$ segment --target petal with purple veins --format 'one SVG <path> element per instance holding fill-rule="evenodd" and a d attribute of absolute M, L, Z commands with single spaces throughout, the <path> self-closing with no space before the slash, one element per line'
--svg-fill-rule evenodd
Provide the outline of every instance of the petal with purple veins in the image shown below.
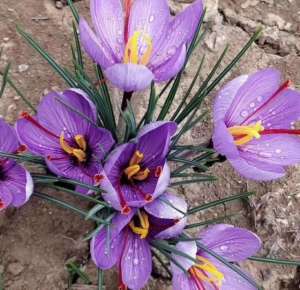
<path fill-rule="evenodd" d="M 172 289 L 175 290 L 199 290 L 199 289 L 196 284 L 191 277 L 187 274 L 181 271 L 181 273 L 175 273 L 177 274 L 173 275 L 172 282 Z M 208 290 L 210 289 L 206 289 L 204 290 Z"/>
<path fill-rule="evenodd" d="M 200 232 L 199 237 L 203 243 L 211 250 L 231 262 L 239 262 L 244 260 L 258 252 L 261 246 L 261 241 L 258 236 L 251 232 L 245 229 L 240 228 L 225 224 L 218 225 L 212 226 Z"/>
<path fill-rule="evenodd" d="M 214 122 L 216 123 L 220 121 L 224 121 L 227 112 L 230 108 L 233 101 L 236 96 L 237 93 L 241 86 L 247 81 L 248 77 L 248 75 L 243 75 L 234 79 L 229 82 L 219 91 L 217 96 L 215 100 L 214 107 L 213 116 L 214 114 Z"/>
<path fill-rule="evenodd" d="M 262 135 L 261 138 L 253 140 L 241 148 L 240 157 L 247 159 L 255 159 L 265 163 L 281 165 L 282 166 L 294 165 L 300 162 L 300 138 L 297 136 L 282 134 L 273 134 L 269 135 Z"/>
<path fill-rule="evenodd" d="M 133 212 L 126 216 L 121 214 L 117 214 L 112 220 L 110 227 L 109 233 L 108 235 L 107 228 L 103 228 L 91 241 L 90 250 L 91 248 L 91 255 L 94 262 L 100 269 L 108 269 L 112 267 L 117 263 L 121 256 L 125 241 L 126 234 L 123 230 L 131 220 L 135 212 Z M 107 239 L 111 239 L 108 241 Z"/>
<path fill-rule="evenodd" d="M 0 151 L 5 152 L 11 153 L 15 153 L 17 150 L 19 146 L 19 145 L 15 130 L 2 119 L 0 117 L 0 133 L 1 131 L 0 138 Z"/>
<path fill-rule="evenodd" d="M 198 24 L 200 19 L 203 12 L 203 5 L 202 0 L 197 0 L 192 4 L 188 6 L 184 11 L 180 13 L 170 21 L 169 27 L 167 31 L 166 36 L 159 49 L 152 57 L 150 64 L 153 67 L 157 67 L 164 63 L 176 54 L 178 48 L 182 47 L 185 44 L 189 43 L 192 39 L 195 33 Z"/>
<path fill-rule="evenodd" d="M 0 183 L 0 212 L 8 207 L 11 203 L 13 199 L 13 197 L 11 193 L 8 188 Z"/>
<path fill-rule="evenodd" d="M 184 45 L 177 49 L 177 50 L 175 54 L 164 63 L 157 67 L 153 68 L 153 72 L 155 77 L 154 80 L 157 82 L 161 82 L 166 81 L 172 78 L 182 69 L 185 62 L 186 56 L 186 46 Z"/>
<path fill-rule="evenodd" d="M 115 58 L 116 62 L 120 62 L 123 58 L 124 46 L 124 29 L 125 25 L 124 21 L 122 1 L 120 0 L 91 0 L 90 5 L 91 14 L 93 22 L 97 35 L 102 43 L 110 50 L 111 55 Z"/>
<path fill-rule="evenodd" d="M 85 19 L 81 17 L 80 19 L 79 26 L 79 34 L 81 43 L 86 53 L 91 57 L 93 61 L 100 65 L 103 69 L 105 69 L 115 63 L 115 60 L 111 54 L 110 49 L 103 43 L 100 40 L 95 34 L 89 26 Z"/>
<path fill-rule="evenodd" d="M 153 47 L 153 51 L 155 51 L 159 48 L 159 44 L 162 38 L 165 37 L 166 31 L 167 30 L 170 18 L 170 11 L 166 0 L 135 0 L 132 5 L 130 13 L 129 24 L 129 38 L 137 31 L 150 36 L 152 40 Z"/>
<path fill-rule="evenodd" d="M 121 265 L 122 277 L 123 283 L 131 289 L 140 289 L 144 287 L 148 281 L 150 277 L 152 269 L 152 259 L 150 247 L 149 242 L 145 239 L 141 239 L 140 236 L 134 234 L 128 231 L 122 256 L 121 261 Z"/>
<path fill-rule="evenodd" d="M 153 73 L 145 66 L 143 65 L 129 63 L 129 64 L 119 63 L 107 68 L 104 73 L 107 78 L 113 85 L 126 92 L 142 91 L 149 87 L 154 77 Z"/>
<path fill-rule="evenodd" d="M 279 165 L 262 162 L 257 159 L 253 158 L 253 156 L 247 156 L 248 158 L 246 159 L 242 157 L 232 159 L 228 158 L 229 161 L 232 165 L 239 173 L 242 176 L 249 179 L 260 181 L 268 181 L 277 179 L 282 177 L 285 175 L 285 171 L 283 167 Z"/>
<path fill-rule="evenodd" d="M 248 120 L 252 115 L 254 116 L 257 109 L 273 95 L 280 86 L 280 82 L 281 76 L 280 72 L 274 69 L 266 69 L 257 72 L 249 76 L 245 83 L 241 86 L 237 92 L 225 117 L 225 122 L 227 127 L 231 127 L 235 125 L 239 125 L 243 123 L 248 124 L 246 120 Z"/>

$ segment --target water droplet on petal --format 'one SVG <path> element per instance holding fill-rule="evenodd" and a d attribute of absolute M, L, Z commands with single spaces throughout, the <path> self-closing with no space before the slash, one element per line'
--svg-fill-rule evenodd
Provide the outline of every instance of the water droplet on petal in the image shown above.
<path fill-rule="evenodd" d="M 149 18 L 149 21 L 150 23 L 154 21 L 154 16 L 152 14 Z"/>
<path fill-rule="evenodd" d="M 251 103 L 250 104 L 251 109 L 252 108 L 255 107 L 255 103 L 253 102 Z"/>
<path fill-rule="evenodd" d="M 243 117 L 247 117 L 249 113 L 247 113 L 249 112 L 245 110 L 241 112 L 241 116 Z"/>
<path fill-rule="evenodd" d="M 258 96 L 257 99 L 258 102 L 261 102 L 262 100 L 262 96 Z"/>
<path fill-rule="evenodd" d="M 170 48 L 167 52 L 167 53 L 169 56 L 173 56 L 176 52 L 176 47 L 174 46 Z"/>
<path fill-rule="evenodd" d="M 139 263 L 139 261 L 136 257 L 133 261 L 134 266 L 135 265 L 138 265 Z"/>
<path fill-rule="evenodd" d="M 223 251 L 227 251 L 228 250 L 228 246 L 224 245 L 222 245 L 221 247 L 220 245 L 220 250 Z"/>
<path fill-rule="evenodd" d="M 278 154 L 279 154 L 283 151 L 281 149 L 277 149 L 274 151 Z"/>

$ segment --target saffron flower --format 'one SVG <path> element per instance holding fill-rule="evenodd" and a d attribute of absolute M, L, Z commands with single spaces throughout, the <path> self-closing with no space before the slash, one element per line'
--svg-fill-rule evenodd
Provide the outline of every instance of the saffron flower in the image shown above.
<path fill-rule="evenodd" d="M 248 282 L 220 261 L 198 248 L 195 241 L 180 242 L 176 245 L 176 249 L 188 255 L 193 259 L 173 254 L 173 259 L 179 264 L 172 263 L 173 281 L 173 290 L 180 290 L 254 290 L 258 289 Z M 260 249 L 261 243 L 260 239 L 250 231 L 224 224 L 212 226 L 205 230 L 200 232 L 199 237 L 202 243 L 212 251 L 221 256 L 230 262 L 239 262 L 243 261 L 254 254 Z"/>
<path fill-rule="evenodd" d="M 0 211 L 5 209 L 11 205 L 15 207 L 19 207 L 23 205 L 27 202 L 31 195 L 33 191 L 33 182 L 30 174 L 25 168 L 18 164 L 14 161 L 1 157 L 0 158 Z M 7 124 L 0 118 L 0 151 L 6 153 L 10 153 L 14 154 L 20 152 L 24 150 L 19 143 L 14 129 Z"/>
<path fill-rule="evenodd" d="M 290 80 L 281 85 L 281 76 L 280 72 L 274 69 L 266 69 L 257 72 L 251 75 L 243 75 L 229 82 L 218 94 L 214 107 L 214 122 L 215 128 L 213 140 L 215 150 L 222 155 L 226 156 L 235 169 L 243 176 L 249 179 L 260 180 L 270 180 L 282 177 L 285 173 L 285 167 L 300 162 L 300 130 L 295 129 L 296 123 L 300 118 L 300 93 L 294 90 L 289 88 Z"/>
<path fill-rule="evenodd" d="M 171 137 L 175 134 L 177 127 L 176 123 L 172 122 L 164 122 L 160 121 L 151 123 L 143 127 L 136 138 L 130 142 L 119 146 L 108 156 L 101 175 L 100 187 L 106 192 L 101 196 L 116 209 L 122 211 L 122 213 L 127 214 L 131 211 L 131 207 L 141 207 L 150 202 L 164 192 L 169 184 L 170 176 L 170 170 L 168 166 L 166 158 L 169 151 Z"/>
<path fill-rule="evenodd" d="M 187 45 L 191 42 L 203 11 L 203 7 L 202 0 L 197 0 L 191 5 L 176 17 L 172 17 L 166 0 L 91 0 L 91 15 L 96 35 L 84 19 L 81 16 L 79 27 L 81 43 L 89 56 L 103 68 L 106 78 L 110 80 L 112 84 L 127 92 L 138 91 L 147 88 L 153 80 L 157 82 L 162 82 L 170 79 L 178 73 L 186 60 Z"/>
<path fill-rule="evenodd" d="M 44 157 L 49 168 L 52 172 L 60 176 L 76 180 L 89 185 L 94 185 L 98 178 L 98 174 L 102 168 L 101 162 L 113 145 L 114 141 L 110 132 L 96 125 L 97 119 L 97 115 L 95 106 L 87 97 L 83 91 L 75 89 L 70 89 L 61 93 L 53 92 L 44 97 L 38 108 L 36 116 L 31 116 L 27 113 L 22 113 L 21 119 L 16 122 L 16 128 L 19 139 L 21 143 L 26 145 L 33 154 L 39 155 Z M 84 192 L 88 191 L 79 186 L 77 190 Z"/>
<path fill-rule="evenodd" d="M 132 210 L 128 215 L 117 214 L 113 219 L 109 230 L 103 229 L 91 240 L 91 255 L 94 262 L 99 268 L 105 270 L 111 268 L 116 265 L 119 269 L 119 289 L 126 290 L 127 288 L 135 290 L 143 288 L 147 282 L 151 274 L 152 268 L 152 261 L 150 245 L 151 240 L 156 239 L 167 239 L 178 236 L 183 230 L 186 224 L 186 219 L 185 214 L 187 210 L 187 205 L 184 200 L 170 193 L 164 193 L 160 198 L 145 206 L 144 208 Z"/>

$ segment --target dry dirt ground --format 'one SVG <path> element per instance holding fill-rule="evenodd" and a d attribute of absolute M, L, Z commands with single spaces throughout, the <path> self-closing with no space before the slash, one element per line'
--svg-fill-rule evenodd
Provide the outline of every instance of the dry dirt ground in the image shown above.
<path fill-rule="evenodd" d="M 64 265 L 71 259 L 81 262 L 94 282 L 96 277 L 96 271 L 89 259 L 88 244 L 81 239 L 93 226 L 72 213 L 60 209 L 34 198 L 26 206 L 18 210 L 10 210 L 0 214 L 0 273 L 6 290 L 56 290 L 68 289 L 68 273 Z M 264 27 L 264 34 L 229 77 L 252 72 L 256 69 L 271 66 L 282 69 L 285 78 L 292 79 L 296 86 L 300 87 L 300 0 L 223 0 L 219 2 L 215 0 L 207 0 L 208 10 L 206 25 L 208 32 L 202 46 L 196 53 L 184 76 L 185 80 L 180 89 L 181 93 L 185 92 L 201 56 L 205 51 L 206 59 L 203 77 L 207 73 L 227 42 L 231 45 L 229 52 L 225 58 L 227 64 L 258 26 Z M 225 221 L 251 228 L 265 241 L 260 255 L 300 260 L 300 215 L 300 168 L 291 169 L 287 177 L 277 182 L 267 183 L 249 182 L 239 177 L 228 164 L 224 163 L 213 167 L 211 172 L 219 178 L 217 182 L 178 189 L 194 205 L 248 190 L 258 192 L 249 204 L 236 204 L 222 207 L 215 212 L 207 212 L 192 218 L 193 221 L 218 216 L 236 214 Z M 72 18 L 69 9 L 51 0 L 0 0 L 0 46 L 3 50 L 0 68 L 9 60 L 12 64 L 11 75 L 27 97 L 36 105 L 45 92 L 55 89 L 64 89 L 65 85 L 36 53 L 32 51 L 16 33 L 16 24 L 20 25 L 29 32 L 63 65 L 70 66 L 70 42 L 72 30 Z M 300 289 L 300 268 L 284 267 L 249 262 L 244 265 L 248 270 L 266 290 L 293 289 Z M 9 87 L 1 100 L 0 115 L 12 123 L 25 106 L 20 97 Z M 208 140 L 211 130 L 211 122 L 209 117 L 202 125 L 198 126 L 186 137 L 186 141 L 197 144 Z M 166 280 L 152 280 L 147 289 L 171 289 Z M 116 273 L 107 273 L 106 278 L 107 289 L 116 289 Z M 183 8 L 188 1 L 174 0 L 170 2 L 174 13 Z M 82 0 L 76 4 L 82 14 L 88 17 L 88 0 Z M 96 286 L 84 286 L 80 278 L 71 289 L 96 289 Z M 134 100 L 136 109 L 145 107 L 145 98 L 137 96 Z M 205 106 L 210 109 L 214 93 L 206 101 Z M 77 203 L 73 200 L 57 192 L 56 195 Z M 77 206 L 88 207 L 81 203 Z"/>

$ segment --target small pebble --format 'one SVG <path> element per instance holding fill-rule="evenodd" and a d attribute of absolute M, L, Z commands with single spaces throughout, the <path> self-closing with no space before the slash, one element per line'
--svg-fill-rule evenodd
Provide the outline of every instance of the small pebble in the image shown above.
<path fill-rule="evenodd" d="M 56 1 L 56 8 L 58 9 L 62 9 L 63 7 L 63 3 L 59 1 Z"/>
<path fill-rule="evenodd" d="M 29 65 L 25 64 L 22 64 L 18 66 L 18 71 L 21 73 L 27 71 L 29 69 Z"/>
<path fill-rule="evenodd" d="M 15 276 L 19 275 L 24 269 L 23 265 L 20 263 L 17 262 L 9 264 L 7 269 L 8 271 L 9 272 Z"/>

